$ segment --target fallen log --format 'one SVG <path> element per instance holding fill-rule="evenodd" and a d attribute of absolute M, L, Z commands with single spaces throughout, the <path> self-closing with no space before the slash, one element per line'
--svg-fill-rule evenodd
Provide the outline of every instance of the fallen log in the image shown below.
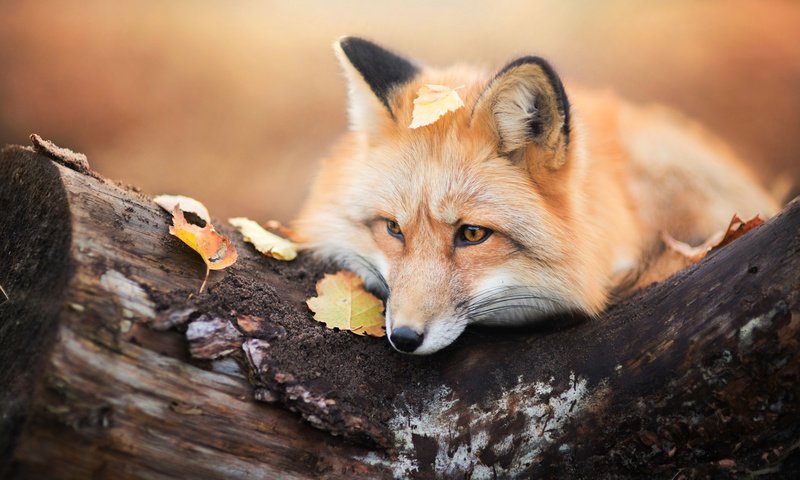
<path fill-rule="evenodd" d="M 12 478 L 355 478 L 419 477 L 642 476 L 661 478 L 769 473 L 787 477 L 799 469 L 800 403 L 797 388 L 800 372 L 800 201 L 792 202 L 779 216 L 666 281 L 646 289 L 594 319 L 559 319 L 547 326 L 509 330 L 470 329 L 451 347 L 431 357 L 409 357 L 394 352 L 385 341 L 327 329 L 313 320 L 305 305 L 323 271 L 333 271 L 305 255 L 288 264 L 263 257 L 218 222 L 235 243 L 241 257 L 232 268 L 212 273 L 205 294 L 196 294 L 205 270 L 197 255 L 167 233 L 170 218 L 145 195 L 99 177 L 89 169 L 85 158 L 37 140 L 35 148 L 7 147 L 0 157 L 0 251 L 4 262 L 0 282 L 9 297 L 0 307 L 0 476 Z"/>

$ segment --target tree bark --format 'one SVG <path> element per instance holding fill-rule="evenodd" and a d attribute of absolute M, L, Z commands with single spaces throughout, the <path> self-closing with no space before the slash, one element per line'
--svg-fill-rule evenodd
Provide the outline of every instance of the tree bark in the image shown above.
<path fill-rule="evenodd" d="M 792 202 L 779 216 L 668 280 L 648 288 L 593 319 L 555 319 L 549 325 L 513 330 L 469 329 L 454 346 L 424 359 L 396 354 L 384 341 L 325 329 L 313 320 L 304 303 L 326 267 L 305 256 L 286 264 L 261 256 L 232 233 L 240 258 L 232 268 L 212 273 L 206 294 L 196 294 L 205 270 L 197 255 L 167 233 L 170 218 L 145 195 L 102 179 L 88 168 L 85 158 L 36 139 L 35 148 L 9 147 L 0 156 L 0 250 L 3 260 L 0 283 L 10 298 L 0 305 L 0 476 L 12 478 L 340 478 L 431 477 L 632 476 L 663 478 L 767 473 L 788 477 L 799 469 L 800 403 L 797 386 L 800 374 L 800 202 Z"/>

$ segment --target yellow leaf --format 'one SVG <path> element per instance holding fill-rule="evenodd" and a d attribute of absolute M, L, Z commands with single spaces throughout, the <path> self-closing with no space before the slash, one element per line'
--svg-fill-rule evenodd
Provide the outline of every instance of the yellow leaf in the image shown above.
<path fill-rule="evenodd" d="M 202 293 L 208 278 L 209 270 L 219 270 L 230 266 L 237 260 L 238 256 L 235 248 L 228 238 L 216 232 L 213 226 L 208 221 L 203 228 L 190 223 L 185 219 L 183 211 L 176 205 L 172 211 L 173 219 L 173 224 L 169 229 L 170 234 L 176 236 L 194 250 L 200 254 L 207 267 L 205 278 L 200 288 Z"/>
<path fill-rule="evenodd" d="M 253 244 L 258 251 L 279 260 L 290 261 L 297 257 L 296 245 L 291 241 L 276 235 L 266 230 L 256 222 L 246 218 L 240 217 L 228 219 L 229 223 L 238 229 L 243 236 L 244 240 Z"/>
<path fill-rule="evenodd" d="M 365 290 L 363 280 L 353 272 L 341 271 L 333 275 L 327 274 L 317 283 L 316 288 L 318 296 L 307 300 L 308 307 L 315 313 L 314 318 L 326 324 L 328 328 L 337 328 L 351 331 L 359 335 L 385 336 L 384 318 L 383 314 L 384 308 L 382 301 Z"/>
<path fill-rule="evenodd" d="M 462 86 L 452 88 L 440 85 L 427 84 L 420 88 L 414 101 L 414 109 L 412 115 L 412 121 L 409 127 L 413 129 L 428 125 L 437 121 L 440 117 L 449 112 L 457 110 L 465 106 L 463 102 L 456 90 L 464 87 Z"/>

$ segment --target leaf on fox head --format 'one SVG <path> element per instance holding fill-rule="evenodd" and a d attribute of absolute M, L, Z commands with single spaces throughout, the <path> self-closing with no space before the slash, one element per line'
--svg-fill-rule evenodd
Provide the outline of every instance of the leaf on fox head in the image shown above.
<path fill-rule="evenodd" d="M 430 84 L 426 84 L 420 88 L 414 101 L 414 108 L 412 114 L 412 122 L 408 127 L 414 129 L 434 123 L 446 113 L 457 110 L 465 106 L 457 91 L 464 86 L 452 88 L 446 86 Z"/>
<path fill-rule="evenodd" d="M 318 296 L 307 300 L 308 307 L 315 313 L 314 318 L 318 321 L 326 324 L 329 329 L 337 328 L 351 331 L 359 335 L 379 336 L 385 336 L 384 318 L 383 314 L 384 306 L 381 300 L 365 290 L 363 280 L 353 272 L 341 271 L 333 275 L 327 274 L 317 283 L 316 288 Z"/>
<path fill-rule="evenodd" d="M 747 221 L 743 221 L 738 215 L 734 214 L 726 230 L 717 232 L 711 236 L 701 245 L 694 247 L 673 238 L 669 233 L 662 231 L 661 234 L 662 239 L 669 249 L 680 254 L 692 263 L 697 263 L 710 253 L 730 243 L 749 231 L 764 223 L 758 214 Z"/>
<path fill-rule="evenodd" d="M 173 223 L 169 228 L 169 233 L 177 237 L 200 255 L 207 267 L 205 277 L 199 291 L 203 291 L 207 281 L 210 270 L 221 270 L 231 265 L 237 260 L 238 255 L 234 246 L 227 237 L 218 233 L 207 219 L 209 215 L 201 203 L 194 201 L 197 205 L 192 205 L 189 212 L 193 213 L 203 220 L 204 226 L 199 226 L 187 221 L 182 208 L 183 203 L 177 201 L 172 209 Z M 201 207 L 199 213 L 197 206 Z"/>
<path fill-rule="evenodd" d="M 227 221 L 239 230 L 243 236 L 245 241 L 253 244 L 258 251 L 279 260 L 290 261 L 296 258 L 297 254 L 297 249 L 295 244 L 290 240 L 281 237 L 266 230 L 255 221 L 242 217 L 231 218 Z"/>

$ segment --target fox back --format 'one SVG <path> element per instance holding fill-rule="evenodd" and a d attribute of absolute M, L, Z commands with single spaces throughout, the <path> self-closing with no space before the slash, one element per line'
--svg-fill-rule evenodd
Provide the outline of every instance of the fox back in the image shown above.
<path fill-rule="evenodd" d="M 296 226 L 308 249 L 362 275 L 368 287 L 386 298 L 386 327 L 390 343 L 400 351 L 419 354 L 433 353 L 452 343 L 468 324 L 518 325 L 565 312 L 600 313 L 615 289 L 660 279 L 676 270 L 669 262 L 657 261 L 661 229 L 685 241 L 699 241 L 725 226 L 733 213 L 771 215 L 777 207 L 732 153 L 722 144 L 688 120 L 660 107 L 636 108 L 609 94 L 570 88 L 569 94 L 550 64 L 538 57 L 521 57 L 495 72 L 461 65 L 447 69 L 426 68 L 362 39 L 347 36 L 333 45 L 348 82 L 350 131 L 324 162 Z M 409 129 L 417 91 L 426 84 L 458 87 L 465 106 L 424 127 Z"/>

